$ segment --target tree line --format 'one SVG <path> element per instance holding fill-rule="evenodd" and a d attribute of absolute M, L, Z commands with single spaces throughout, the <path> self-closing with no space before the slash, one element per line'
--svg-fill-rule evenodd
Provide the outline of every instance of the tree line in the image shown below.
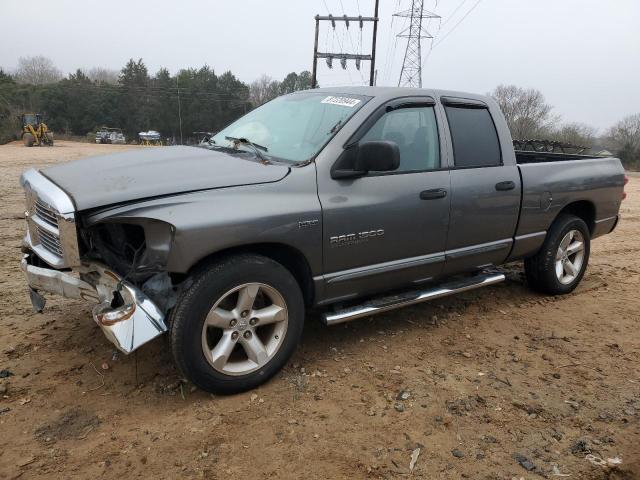
<path fill-rule="evenodd" d="M 163 137 L 180 141 L 181 133 L 184 141 L 194 138 L 194 132 L 217 131 L 253 108 L 279 95 L 311 87 L 311 74 L 307 71 L 290 73 L 280 82 L 264 75 L 253 83 L 247 84 L 241 81 L 230 71 L 218 75 L 210 66 L 182 69 L 173 76 L 165 67 L 151 75 L 142 59 L 131 59 L 119 72 L 97 67 L 86 72 L 80 69 L 64 77 L 51 61 L 43 57 L 20 58 L 18 69 L 10 74 L 0 69 L 0 144 L 15 139 L 21 129 L 18 118 L 21 113 L 34 112 L 43 114 L 48 127 L 56 133 L 78 136 L 84 136 L 103 126 L 121 128 L 129 140 L 137 140 L 138 131 L 158 130 Z"/>
<path fill-rule="evenodd" d="M 180 139 L 180 130 L 186 143 L 198 131 L 217 131 L 243 114 L 280 95 L 311 87 L 311 72 L 290 73 L 281 82 L 265 75 L 248 84 L 240 81 L 230 70 L 219 75 L 209 66 L 182 69 L 173 76 L 165 67 L 151 75 L 142 59 L 130 59 L 120 71 L 94 67 L 87 71 L 79 70 L 65 77 L 46 56 L 20 57 L 17 69 L 10 73 L 0 70 L 0 144 L 15 139 L 21 129 L 16 117 L 23 112 L 36 112 L 44 114 L 48 125 L 54 132 L 83 137 L 102 125 L 122 128 L 129 140 L 137 140 L 137 132 L 156 129 L 165 138 Z M 595 128 L 585 124 L 562 122 L 540 91 L 501 84 L 490 94 L 502 109 L 514 139 L 521 140 L 532 139 L 553 140 L 600 150 L 606 149 L 619 156 L 627 168 L 640 169 L 640 113 L 624 118 L 600 135 Z"/>
<path fill-rule="evenodd" d="M 526 89 L 511 85 L 499 85 L 490 94 L 499 105 L 505 117 L 513 138 L 520 140 L 530 140 L 534 139 L 549 140 L 590 148 L 592 152 L 603 150 L 610 151 L 619 157 L 626 168 L 640 169 L 640 113 L 625 117 L 600 135 L 594 127 L 581 123 L 563 123 L 559 117 L 553 113 L 553 107 L 547 103 L 542 93 L 534 89 Z"/>

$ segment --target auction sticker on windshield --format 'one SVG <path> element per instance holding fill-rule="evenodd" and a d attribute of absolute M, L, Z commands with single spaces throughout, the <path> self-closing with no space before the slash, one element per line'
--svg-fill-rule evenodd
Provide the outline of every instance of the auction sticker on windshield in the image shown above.
<path fill-rule="evenodd" d="M 329 96 L 321 101 L 321 103 L 330 104 L 347 107 L 352 108 L 356 106 L 362 100 L 353 98 L 338 96 Z"/>

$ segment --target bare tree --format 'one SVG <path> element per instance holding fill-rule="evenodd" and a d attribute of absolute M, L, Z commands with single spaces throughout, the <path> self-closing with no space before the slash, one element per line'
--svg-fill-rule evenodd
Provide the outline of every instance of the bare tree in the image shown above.
<path fill-rule="evenodd" d="M 580 123 L 568 123 L 559 126 L 550 133 L 551 139 L 562 142 L 587 147 L 591 147 L 594 142 L 597 133 L 596 129 L 588 125 Z"/>
<path fill-rule="evenodd" d="M 43 85 L 59 81 L 63 76 L 61 71 L 57 69 L 51 60 L 43 56 L 35 56 L 31 57 L 20 57 L 18 60 L 18 66 L 13 77 L 20 83 L 35 85 Z"/>
<path fill-rule="evenodd" d="M 640 112 L 626 117 L 620 121 L 608 130 L 605 138 L 608 144 L 616 151 L 618 156 L 627 167 L 640 168 Z"/>
<path fill-rule="evenodd" d="M 640 150 L 640 112 L 626 117 L 617 123 L 607 131 L 606 137 L 612 145 L 618 148 L 621 148 L 626 145 L 636 150 Z"/>
<path fill-rule="evenodd" d="M 551 113 L 553 107 L 547 104 L 541 92 L 534 89 L 525 89 L 512 85 L 499 85 L 491 94 L 502 110 L 514 139 L 528 139 L 546 136 L 558 121 L 558 118 Z"/>
<path fill-rule="evenodd" d="M 93 81 L 99 83 L 110 84 L 114 85 L 118 83 L 119 71 L 105 68 L 101 67 L 95 67 L 90 69 L 88 73 L 88 77 Z"/>
<path fill-rule="evenodd" d="M 280 83 L 264 73 L 260 78 L 251 83 L 249 87 L 249 100 L 255 108 L 275 98 L 279 95 Z"/>

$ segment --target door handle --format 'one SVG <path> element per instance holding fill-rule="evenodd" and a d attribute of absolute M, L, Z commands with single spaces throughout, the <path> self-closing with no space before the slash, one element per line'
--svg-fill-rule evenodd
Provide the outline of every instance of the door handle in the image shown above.
<path fill-rule="evenodd" d="M 420 192 L 420 199 L 425 200 L 439 199 L 442 198 L 446 197 L 447 193 L 446 189 L 440 188 L 438 189 L 433 189 L 427 190 Z"/>
<path fill-rule="evenodd" d="M 515 182 L 511 181 L 502 181 L 504 182 L 499 182 L 495 185 L 495 189 L 498 191 L 505 191 L 512 190 L 516 188 Z"/>

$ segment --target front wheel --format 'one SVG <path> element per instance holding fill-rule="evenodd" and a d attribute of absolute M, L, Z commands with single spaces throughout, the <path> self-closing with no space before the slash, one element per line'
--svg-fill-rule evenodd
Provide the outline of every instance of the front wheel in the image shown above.
<path fill-rule="evenodd" d="M 238 255 L 221 261 L 202 269 L 194 275 L 193 284 L 180 298 L 170 317 L 172 350 L 175 362 L 182 374 L 201 389 L 214 393 L 229 394 L 249 390 L 265 382 L 281 369 L 296 348 L 302 333 L 304 320 L 304 304 L 301 291 L 295 279 L 289 271 L 277 262 L 259 255 Z"/>
<path fill-rule="evenodd" d="M 575 289 L 580 282 L 586 270 L 590 252 L 590 232 L 585 222 L 581 219 L 573 215 L 562 214 L 553 223 L 539 252 L 535 255 L 525 260 L 525 272 L 528 283 L 534 290 L 544 293 L 556 295 L 569 293 Z"/>

